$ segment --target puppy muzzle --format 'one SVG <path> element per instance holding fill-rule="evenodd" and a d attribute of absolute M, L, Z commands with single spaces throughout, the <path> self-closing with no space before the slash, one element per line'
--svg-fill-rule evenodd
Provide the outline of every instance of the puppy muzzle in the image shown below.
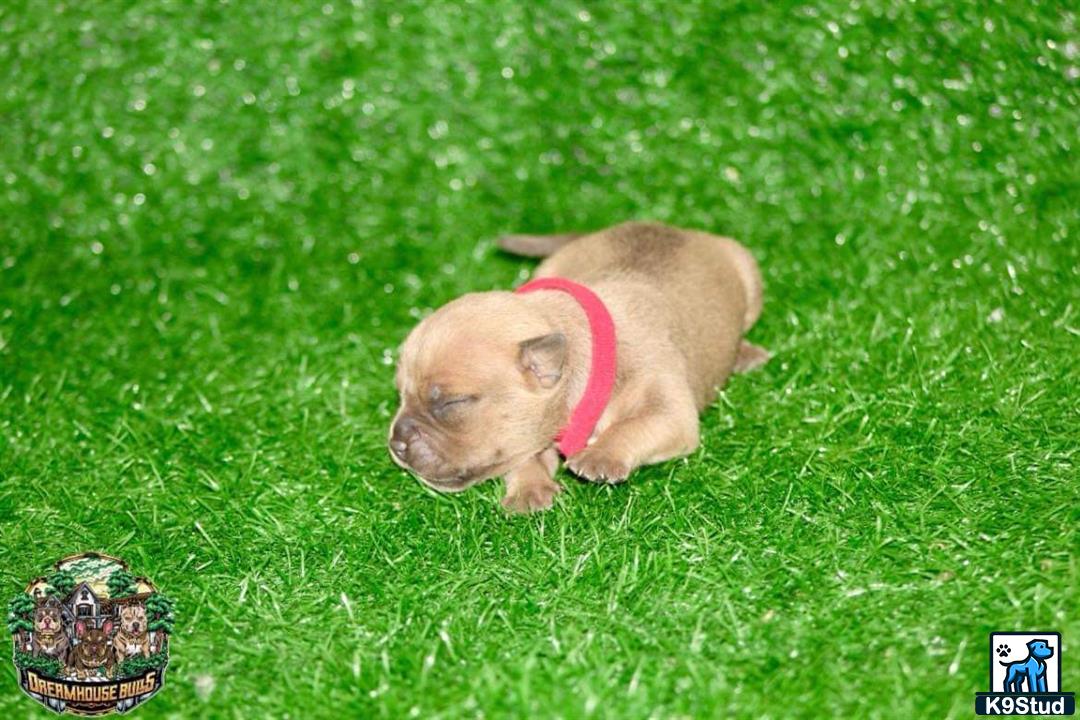
<path fill-rule="evenodd" d="M 448 465 L 438 454 L 418 422 L 408 415 L 400 415 L 393 424 L 388 444 L 388 448 L 392 458 L 396 464 L 409 471 L 430 487 L 441 492 L 457 492 L 465 489 L 477 481 L 476 472 L 458 469 Z"/>

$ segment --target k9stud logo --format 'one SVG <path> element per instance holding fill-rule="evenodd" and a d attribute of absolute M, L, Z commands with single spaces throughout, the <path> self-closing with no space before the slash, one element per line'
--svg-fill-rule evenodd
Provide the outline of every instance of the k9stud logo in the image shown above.
<path fill-rule="evenodd" d="M 1061 635 L 1056 632 L 993 632 L 989 639 L 989 673 L 990 691 L 976 694 L 976 714 L 981 715 L 1071 715 L 1075 712 L 1074 692 L 1061 692 Z"/>

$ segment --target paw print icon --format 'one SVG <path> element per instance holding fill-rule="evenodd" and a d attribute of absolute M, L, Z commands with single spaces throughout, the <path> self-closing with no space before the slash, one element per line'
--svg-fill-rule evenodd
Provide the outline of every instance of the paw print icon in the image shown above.
<path fill-rule="evenodd" d="M 1003 658 L 1009 655 L 1009 649 L 1008 645 L 1004 644 L 999 644 L 996 649 L 996 652 L 998 656 Z"/>

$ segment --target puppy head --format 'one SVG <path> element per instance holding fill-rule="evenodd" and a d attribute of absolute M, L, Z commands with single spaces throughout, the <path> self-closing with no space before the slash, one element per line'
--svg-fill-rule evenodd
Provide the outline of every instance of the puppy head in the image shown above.
<path fill-rule="evenodd" d="M 146 623 L 146 614 L 145 607 L 138 605 L 127 605 L 120 608 L 120 621 L 121 627 L 126 634 L 136 636 L 145 632 L 147 628 Z"/>
<path fill-rule="evenodd" d="M 502 474 L 550 445 L 560 421 L 557 410 L 562 395 L 567 342 L 524 297 L 505 292 L 467 294 L 443 307 L 420 323 L 410 334 L 401 348 L 396 377 L 401 404 L 391 427 L 388 447 L 394 460 L 439 491 L 460 491 L 482 480 Z"/>
<path fill-rule="evenodd" d="M 53 606 L 40 606 L 35 609 L 34 618 L 34 627 L 36 632 L 44 634 L 50 634 L 55 632 L 61 628 L 61 617 L 60 608 Z"/>

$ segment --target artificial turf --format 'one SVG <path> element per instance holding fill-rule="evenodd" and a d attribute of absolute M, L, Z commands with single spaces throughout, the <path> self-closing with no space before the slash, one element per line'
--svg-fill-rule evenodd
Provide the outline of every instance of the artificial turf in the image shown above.
<path fill-rule="evenodd" d="M 986 677 L 989 630 L 1055 629 L 1064 633 L 1063 689 L 1080 690 L 1078 419 L 1080 51 L 1075 10 L 1052 2 L 655 3 L 160 2 L 14 3 L 0 10 L 0 483 L 0 579 L 8 597 L 60 556 L 91 549 L 120 555 L 177 600 L 179 615 L 166 689 L 137 712 L 144 717 L 715 717 L 969 717 Z M 767 280 L 766 311 L 750 337 L 776 354 L 762 371 L 735 378 L 703 419 L 703 447 L 690 458 L 641 470 L 623 487 L 596 487 L 570 479 L 552 512 L 507 518 L 496 482 L 451 498 L 427 491 L 391 464 L 385 449 L 395 348 L 421 315 L 465 291 L 512 287 L 531 263 L 498 254 L 490 239 L 502 233 L 598 228 L 631 218 L 651 218 L 736 236 L 756 252 Z M 43 716 L 19 691 L 9 662 L 0 691 L 0 716 Z"/>

